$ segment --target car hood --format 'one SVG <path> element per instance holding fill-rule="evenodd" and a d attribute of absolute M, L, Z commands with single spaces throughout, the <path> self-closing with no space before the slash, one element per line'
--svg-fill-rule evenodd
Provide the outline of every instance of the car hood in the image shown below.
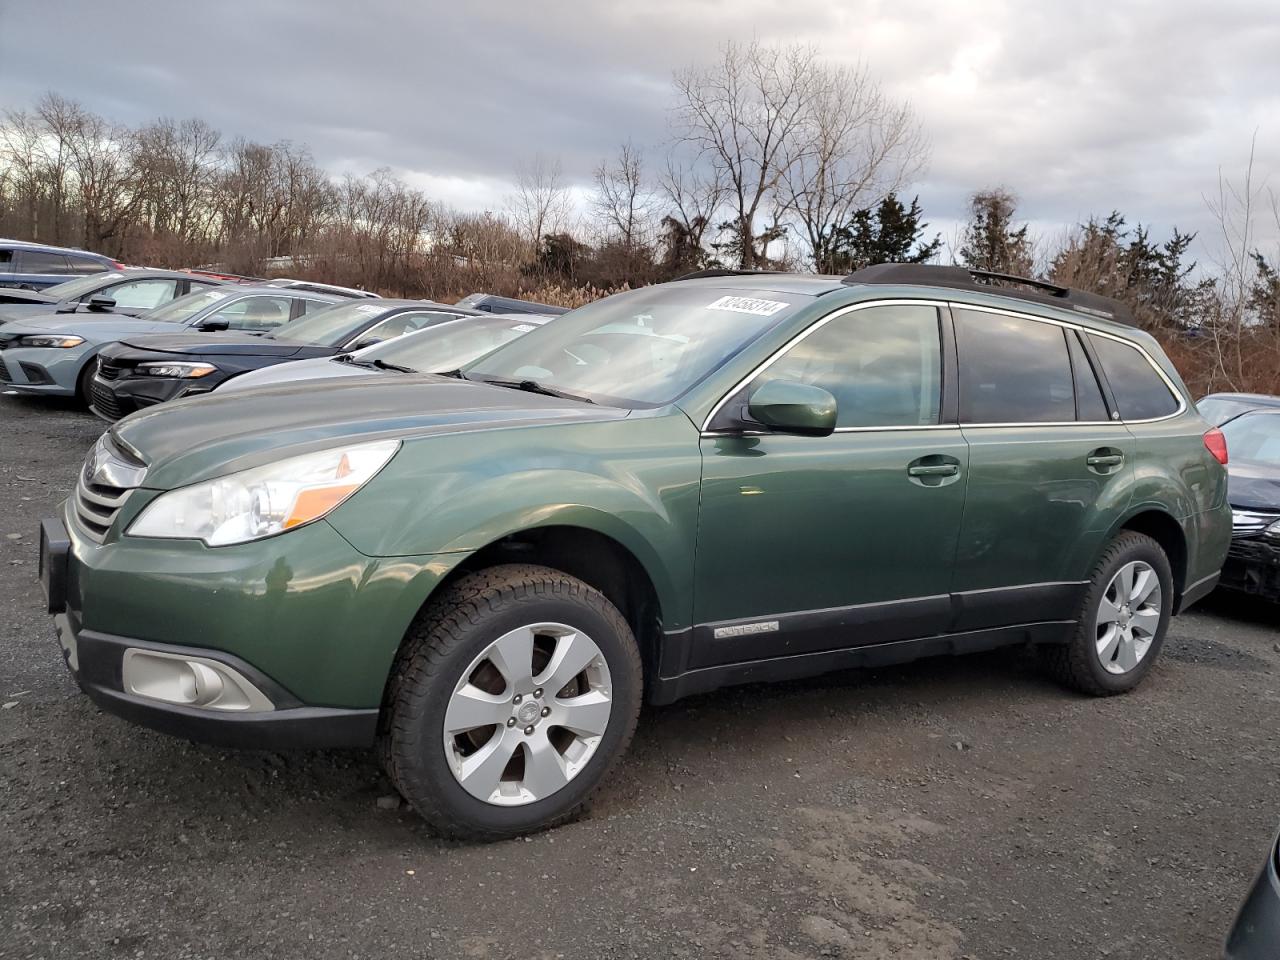
<path fill-rule="evenodd" d="M 243 356 L 288 357 L 293 356 L 306 349 L 313 355 L 316 348 L 305 344 L 277 341 L 242 333 L 203 333 L 191 332 L 131 337 L 121 341 L 127 346 L 142 350 L 155 351 L 171 354 L 197 354 L 203 356 Z"/>
<path fill-rule="evenodd" d="M 112 435 L 148 463 L 146 488 L 168 489 L 346 442 L 418 438 L 432 435 L 551 423 L 624 419 L 630 411 L 432 375 L 403 375 L 381 377 L 344 378 L 319 391 L 306 384 L 223 394 L 220 390 L 202 397 L 174 401 L 132 414 L 111 427 Z"/>
<path fill-rule="evenodd" d="M 1233 507 L 1250 509 L 1267 509 L 1280 510 L 1280 466 L 1253 461 L 1232 459 L 1228 465 L 1229 485 L 1228 498 Z"/>
<path fill-rule="evenodd" d="M 19 311 L 46 306 L 58 302 L 55 298 L 41 292 L 12 288 L 2 288 L 0 292 L 0 317 L 10 310 Z"/>
<path fill-rule="evenodd" d="M 156 322 L 120 314 L 91 315 L 81 314 L 45 314 L 25 317 L 20 320 L 0 324 L 0 338 L 21 335 L 45 333 L 78 335 L 91 342 L 108 342 L 133 334 L 154 331 L 160 324 Z"/>
<path fill-rule="evenodd" d="M 235 377 L 217 388 L 220 396 L 231 392 L 270 386 L 282 386 L 318 380 L 353 377 L 377 377 L 383 375 L 386 371 L 350 363 L 340 362 L 330 356 L 296 360 L 270 366 Z"/>

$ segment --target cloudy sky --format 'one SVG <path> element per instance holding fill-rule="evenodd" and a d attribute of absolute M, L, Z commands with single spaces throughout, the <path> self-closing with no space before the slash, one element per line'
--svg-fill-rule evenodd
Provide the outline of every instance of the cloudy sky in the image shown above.
<path fill-rule="evenodd" d="M 912 101 L 932 142 L 932 158 L 916 188 L 934 225 L 950 234 L 974 188 L 1002 184 L 1021 196 L 1023 214 L 1045 237 L 1113 207 L 1152 225 L 1157 238 L 1174 226 L 1200 230 L 1202 259 L 1218 248 L 1205 198 L 1217 193 L 1219 173 L 1240 178 L 1256 134 L 1255 180 L 1280 177 L 1280 0 L 785 0 L 601 0 L 574 2 L 547 0 L 224 0 L 206 5 L 180 0 L 0 0 L 0 108 L 26 107 L 51 88 L 119 121 L 136 124 L 160 116 L 200 116 L 229 135 L 307 143 L 321 163 L 339 173 L 391 166 L 451 205 L 470 209 L 500 208 L 519 159 L 538 153 L 560 156 L 567 177 L 585 186 L 598 160 L 628 138 L 660 157 L 668 141 L 673 69 L 712 57 L 725 39 L 813 42 L 831 61 L 863 61 L 896 96 Z"/>

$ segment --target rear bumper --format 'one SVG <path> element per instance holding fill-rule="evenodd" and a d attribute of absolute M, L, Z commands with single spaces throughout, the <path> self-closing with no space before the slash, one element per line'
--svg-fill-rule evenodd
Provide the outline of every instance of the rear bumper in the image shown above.
<path fill-rule="evenodd" d="M 1274 543 L 1260 537 L 1255 539 L 1233 540 L 1222 571 L 1220 585 L 1226 588 L 1255 595 L 1268 600 L 1280 602 L 1280 542 Z"/>
<path fill-rule="evenodd" d="M 219 651 L 154 643 L 77 629 L 70 616 L 64 613 L 54 617 L 55 629 L 67 665 L 83 692 L 103 710 L 140 725 L 177 737 L 228 747 L 270 749 L 323 748 L 367 748 L 374 743 L 378 714 L 377 709 L 356 709 L 307 706 L 247 662 Z M 271 711 L 232 712 L 168 703 L 125 691 L 123 664 L 125 653 L 131 649 L 217 661 L 252 682 L 275 706 Z"/>

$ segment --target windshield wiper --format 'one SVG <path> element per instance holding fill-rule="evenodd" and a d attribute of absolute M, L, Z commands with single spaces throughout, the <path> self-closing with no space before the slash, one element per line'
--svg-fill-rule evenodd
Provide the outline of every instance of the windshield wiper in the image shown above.
<path fill-rule="evenodd" d="M 489 384 L 508 388 L 591 404 L 595 402 L 587 397 L 553 388 L 530 379 L 520 380 L 514 380 L 491 378 L 476 378 L 483 382 Z"/>
<path fill-rule="evenodd" d="M 371 366 L 381 369 L 404 373 L 416 373 L 417 371 L 410 367 L 387 362 L 379 358 L 369 362 Z"/>
<path fill-rule="evenodd" d="M 404 373 L 414 373 L 419 372 L 410 367 L 390 363 L 381 359 L 358 359 L 353 353 L 343 353 L 330 358 L 334 361 L 371 369 L 389 370 Z"/>
<path fill-rule="evenodd" d="M 457 368 L 452 370 L 440 372 L 436 372 L 434 375 L 462 380 L 466 380 L 468 379 L 460 368 Z"/>

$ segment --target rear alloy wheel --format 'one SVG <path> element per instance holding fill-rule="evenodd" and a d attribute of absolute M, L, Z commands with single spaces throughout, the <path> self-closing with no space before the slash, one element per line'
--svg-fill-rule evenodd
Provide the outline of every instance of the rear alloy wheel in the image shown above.
<path fill-rule="evenodd" d="M 1076 628 L 1069 643 L 1042 648 L 1052 672 L 1065 684 L 1088 694 L 1103 696 L 1125 692 L 1139 685 L 1157 657 L 1172 615 L 1173 585 L 1170 563 L 1161 546 L 1150 537 L 1133 531 L 1124 531 L 1106 548 L 1097 563 L 1077 614 Z"/>
<path fill-rule="evenodd" d="M 630 741 L 641 703 L 642 671 L 634 636 L 620 612 L 594 588 L 557 570 L 529 565 L 499 566 L 462 577 L 424 610 L 410 632 L 389 684 L 384 704 L 379 746 L 384 768 L 403 796 L 443 835 L 495 839 L 542 829 L 575 815 Z"/>

